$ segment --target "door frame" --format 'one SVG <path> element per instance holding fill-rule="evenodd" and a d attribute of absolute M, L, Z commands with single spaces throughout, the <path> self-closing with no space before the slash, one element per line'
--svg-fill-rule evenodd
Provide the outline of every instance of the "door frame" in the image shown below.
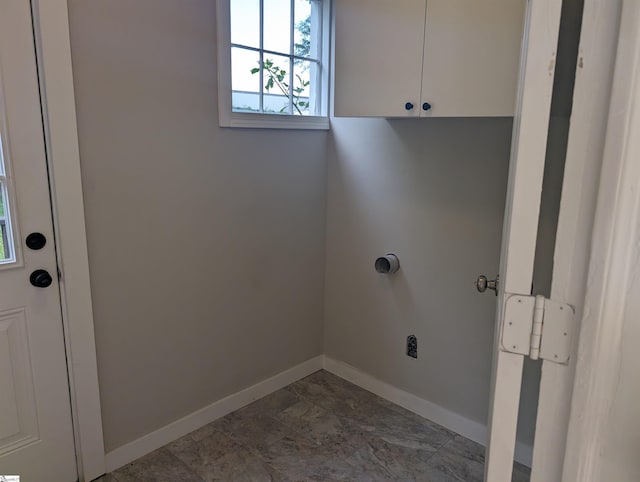
<path fill-rule="evenodd" d="M 31 0 L 47 155 L 58 266 L 61 273 L 60 289 L 72 412 L 79 481 L 88 481 L 104 474 L 106 469 L 99 391 L 85 220 L 72 68 L 67 0 Z"/>
<path fill-rule="evenodd" d="M 531 482 L 561 482 L 564 461 L 578 342 L 578 335 L 586 286 L 583 282 L 587 275 L 603 150 L 607 126 L 607 116 L 602 114 L 609 109 L 615 56 L 619 30 L 620 0 L 585 0 L 575 77 L 575 82 L 560 209 L 554 253 L 551 299 L 575 306 L 576 335 L 572 341 L 571 356 L 568 366 L 543 360 L 542 367 L 532 469 Z"/>
<path fill-rule="evenodd" d="M 609 106 L 601 173 L 592 239 L 588 277 L 573 389 L 562 480 L 570 481 L 593 482 L 602 480 L 602 455 L 609 428 L 609 415 L 616 399 L 617 382 L 621 367 L 621 350 L 624 332 L 626 301 L 635 295 L 628 291 L 630 275 L 638 272 L 640 262 L 636 247 L 640 237 L 638 222 L 640 210 L 640 139 L 637 134 L 640 130 L 640 30 L 637 25 L 640 18 L 640 2 L 623 1 L 611 99 Z"/>
<path fill-rule="evenodd" d="M 549 129 L 562 4 L 562 0 L 528 0 L 522 46 L 516 114 L 514 118 L 509 175 L 502 239 L 497 310 L 494 337 L 487 447 L 485 457 L 485 481 L 494 482 L 510 480 L 512 475 L 524 362 L 530 343 L 514 342 L 512 347 L 503 347 L 503 328 L 506 323 L 508 304 L 516 295 L 527 296 L 531 294 L 547 142 Z"/>
<path fill-rule="evenodd" d="M 640 269 L 636 246 L 640 239 L 640 228 L 637 223 L 640 207 L 640 140 L 637 134 L 640 130 L 640 31 L 637 26 L 640 19 L 640 3 L 621 0 L 585 0 L 584 11 L 565 179 L 571 185 L 563 190 L 562 204 L 568 204 L 560 214 L 554 266 L 554 283 L 552 295 L 576 305 L 580 329 L 573 346 L 571 363 L 563 373 L 555 370 L 543 374 L 536 440 L 532 481 L 596 482 L 608 478 L 602 473 L 604 448 L 610 427 L 608 416 L 615 403 L 624 331 L 626 302 L 635 294 L 628 291 L 630 276 Z"/>

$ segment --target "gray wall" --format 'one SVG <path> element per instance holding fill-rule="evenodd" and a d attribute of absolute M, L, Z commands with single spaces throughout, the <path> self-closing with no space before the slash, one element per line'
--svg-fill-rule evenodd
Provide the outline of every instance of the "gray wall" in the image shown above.
<path fill-rule="evenodd" d="M 334 119 L 331 134 L 321 132 L 219 129 L 217 119 L 215 14 L 212 0 L 192 0 L 187 4 L 173 0 L 69 0 L 71 31 L 102 405 L 107 450 L 111 450 L 225 396 L 323 352 L 323 295 L 325 308 L 324 351 L 387 382 L 479 422 L 486 422 L 495 296 L 477 294 L 472 283 L 478 274 L 495 275 L 498 266 L 511 130 L 511 119 L 432 119 L 418 120 Z M 523 403 L 524 413 L 520 439 L 532 441 L 537 367 L 527 365 Z M 399 255 L 403 269 L 394 280 L 379 277 L 373 270 L 374 257 L 392 251 Z M 403 353 L 407 334 L 418 335 L 419 359 L 411 360 Z M 328 208 L 325 271 L 325 200 Z M 539 260 L 541 279 L 551 270 Z M 329 166 L 328 195 L 326 191 L 326 162 Z M 554 115 L 569 117 L 563 109 Z"/>
<path fill-rule="evenodd" d="M 329 155 L 327 258 L 325 293 L 325 353 L 365 371 L 386 382 L 484 424 L 487 419 L 496 297 L 476 293 L 472 282 L 479 273 L 492 277 L 498 272 L 511 134 L 511 119 L 444 119 L 394 120 L 334 119 Z M 582 8 L 582 0 L 564 0 L 545 174 L 534 279 L 534 292 L 549 295 L 556 230 Z M 540 371 L 540 363 L 525 361 L 517 438 L 528 445 L 533 443 Z M 375 257 L 392 251 L 399 256 L 402 269 L 394 278 L 383 278 L 372 270 Z M 419 358 L 415 361 L 405 355 L 406 335 L 417 334 Z"/>
<path fill-rule="evenodd" d="M 217 120 L 216 43 L 214 2 L 210 0 L 69 0 L 72 44 L 100 384 L 106 447 L 109 451 L 225 396 L 322 353 L 322 323 L 327 133 L 320 132 L 219 129 Z"/>
<path fill-rule="evenodd" d="M 473 283 L 478 274 L 495 275 L 498 271 L 511 133 L 511 119 L 424 119 L 394 120 L 334 119 L 329 154 L 327 257 L 325 296 L 325 353 L 346 362 L 384 381 L 474 420 L 486 423 L 496 296 L 490 293 L 479 295 Z M 397 253 L 402 269 L 393 277 L 380 276 L 373 269 L 374 258 L 389 252 Z M 406 337 L 410 333 L 418 336 L 418 360 L 411 359 L 405 355 Z"/>
<path fill-rule="evenodd" d="M 479 273 L 493 277 L 498 273 L 511 135 L 511 119 L 448 119 L 390 120 L 333 119 L 329 166 L 327 256 L 325 295 L 325 354 L 350 364 L 382 380 L 485 425 L 487 419 L 496 297 L 489 293 L 479 295 L 472 284 Z M 566 135 L 566 123 L 554 120 L 548 156 L 550 166 L 543 198 L 543 214 L 540 225 L 542 243 L 536 257 L 536 292 L 549 292 Z M 527 361 L 524 371 L 518 438 L 525 443 L 533 444 L 540 370 L 539 363 Z M 392 251 L 400 257 L 401 271 L 391 278 L 378 275 L 372 267 L 376 257 Z M 404 353 L 408 334 L 418 335 L 419 357 L 415 361 Z"/>

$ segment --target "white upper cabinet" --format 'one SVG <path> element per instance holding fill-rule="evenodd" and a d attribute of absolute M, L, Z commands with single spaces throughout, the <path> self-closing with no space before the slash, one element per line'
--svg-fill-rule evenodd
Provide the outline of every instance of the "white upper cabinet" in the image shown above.
<path fill-rule="evenodd" d="M 418 116 L 421 86 L 426 0 L 335 0 L 335 95 L 334 108 L 336 116 Z M 407 109 L 409 103 L 414 107 Z"/>
<path fill-rule="evenodd" d="M 526 0 L 335 0 L 335 69 L 334 112 L 336 116 L 435 117 L 514 116 Z"/>

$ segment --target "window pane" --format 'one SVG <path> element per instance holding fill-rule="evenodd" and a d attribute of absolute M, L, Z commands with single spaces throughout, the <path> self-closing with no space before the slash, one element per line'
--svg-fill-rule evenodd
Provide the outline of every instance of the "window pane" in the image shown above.
<path fill-rule="evenodd" d="M 231 12 L 231 48 L 232 112 L 254 112 L 274 114 L 304 116 L 325 116 L 326 101 L 320 100 L 320 95 L 324 95 L 321 59 L 322 59 L 323 15 L 328 0 L 229 0 Z"/>
<path fill-rule="evenodd" d="M 310 55 L 311 47 L 312 24 L 311 11 L 311 5 L 310 0 L 295 0 L 294 9 L 294 54 L 300 56 L 308 57 Z"/>
<path fill-rule="evenodd" d="M 11 241 L 8 216 L 5 210 L 6 190 L 4 182 L 0 182 L 0 263 L 4 262 L 12 258 L 11 251 Z"/>
<path fill-rule="evenodd" d="M 260 63 L 260 58 L 259 53 L 241 48 L 232 48 L 232 111 L 243 111 L 247 112 L 260 110 L 260 77 L 259 72 L 252 73 L 255 69 L 259 69 Z"/>
<path fill-rule="evenodd" d="M 230 0 L 231 23 L 231 43 L 244 45 L 256 48 L 260 46 L 259 38 L 260 34 L 260 21 L 259 0 Z"/>
<path fill-rule="evenodd" d="M 279 52 L 286 54 L 290 54 L 291 42 L 291 0 L 264 0 L 264 49 Z"/>
<path fill-rule="evenodd" d="M 0 176 L 4 177 L 5 175 L 5 170 L 3 156 L 3 150 L 2 139 L 0 136 Z"/>
<path fill-rule="evenodd" d="M 316 63 L 304 61 L 296 61 L 294 65 L 294 93 L 293 102 L 295 115 L 317 115 L 315 98 L 316 99 L 317 82 L 314 76 L 317 70 Z"/>
<path fill-rule="evenodd" d="M 291 113 L 289 100 L 290 72 L 290 61 L 289 57 L 264 54 L 263 80 L 264 94 L 263 101 L 263 105 L 265 113 L 287 114 Z"/>
<path fill-rule="evenodd" d="M 10 216 L 8 202 L 8 196 L 6 184 L 2 139 L 0 137 L 0 263 L 4 263 L 14 261 L 13 248 L 13 239 L 10 221 Z"/>

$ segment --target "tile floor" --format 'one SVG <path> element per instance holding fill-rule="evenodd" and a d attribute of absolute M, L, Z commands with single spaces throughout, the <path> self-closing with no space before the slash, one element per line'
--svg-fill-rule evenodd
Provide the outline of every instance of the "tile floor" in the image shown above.
<path fill-rule="evenodd" d="M 483 481 L 484 448 L 469 440 L 324 371 L 320 371 L 222 418 L 102 478 L 99 482 L 134 482 L 272 481 L 385 481 L 464 482 Z M 529 481 L 529 470 L 517 463 L 514 467 L 513 480 L 519 482 Z"/>

